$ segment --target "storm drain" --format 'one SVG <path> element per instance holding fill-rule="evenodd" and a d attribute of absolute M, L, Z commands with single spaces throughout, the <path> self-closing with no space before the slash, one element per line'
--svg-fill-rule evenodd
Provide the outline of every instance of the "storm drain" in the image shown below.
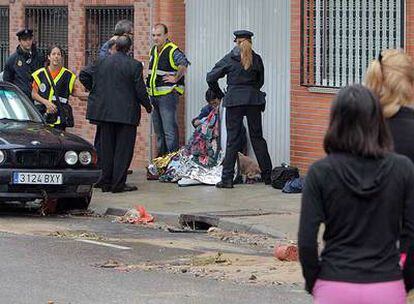
<path fill-rule="evenodd" d="M 213 227 L 217 227 L 219 222 L 219 218 L 215 216 L 211 216 L 198 214 L 181 214 L 179 218 L 179 223 L 182 228 L 183 228 L 200 231 L 206 231 L 210 228 Z"/>
<path fill-rule="evenodd" d="M 237 210 L 221 211 L 203 212 L 201 213 L 183 214 L 179 215 L 179 223 L 182 228 L 194 230 L 206 231 L 212 227 L 218 227 L 219 222 L 221 217 L 222 218 L 240 217 L 257 216 L 269 215 L 272 214 L 279 213 L 281 212 L 267 211 L 260 209 L 241 209 Z"/>

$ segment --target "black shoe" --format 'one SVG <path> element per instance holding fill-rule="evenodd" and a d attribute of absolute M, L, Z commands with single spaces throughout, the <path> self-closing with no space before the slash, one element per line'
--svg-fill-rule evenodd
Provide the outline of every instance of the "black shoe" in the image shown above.
<path fill-rule="evenodd" d="M 233 185 L 233 183 L 231 182 L 225 181 L 221 181 L 215 185 L 217 189 L 218 188 L 229 189 L 234 188 Z"/>
<path fill-rule="evenodd" d="M 125 184 L 124 186 L 120 188 L 112 189 L 112 193 L 119 193 L 126 192 L 130 192 L 138 190 L 139 189 L 135 186 Z"/>
<path fill-rule="evenodd" d="M 271 178 L 270 174 L 262 174 L 261 177 L 262 181 L 266 184 L 264 185 L 271 185 Z"/>
<path fill-rule="evenodd" d="M 103 185 L 100 187 L 102 192 L 110 192 L 112 188 L 111 186 L 107 185 Z"/>
<path fill-rule="evenodd" d="M 265 185 L 271 185 L 271 182 L 272 184 L 271 178 L 266 178 L 262 181 L 264 181 Z"/>
<path fill-rule="evenodd" d="M 234 179 L 233 184 L 243 184 L 243 176 L 241 175 L 239 175 Z"/>
<path fill-rule="evenodd" d="M 128 171 L 127 169 L 127 175 L 129 175 L 133 174 L 133 170 L 129 169 Z"/>

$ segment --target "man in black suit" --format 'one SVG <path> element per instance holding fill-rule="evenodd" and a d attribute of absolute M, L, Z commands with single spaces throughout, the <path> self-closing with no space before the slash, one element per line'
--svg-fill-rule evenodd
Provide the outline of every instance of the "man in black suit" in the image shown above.
<path fill-rule="evenodd" d="M 87 119 L 92 121 L 99 122 L 101 130 L 102 175 L 99 183 L 103 192 L 113 191 L 113 193 L 138 190 L 136 186 L 126 185 L 127 172 L 133 156 L 136 134 L 141 115 L 140 105 L 146 108 L 147 113 L 151 113 L 152 109 L 143 79 L 143 64 L 127 55 L 132 45 L 131 39 L 126 36 L 120 36 L 116 41 L 117 52 L 96 64 L 85 69 L 81 72 L 85 83 L 92 84 L 87 110 Z"/>

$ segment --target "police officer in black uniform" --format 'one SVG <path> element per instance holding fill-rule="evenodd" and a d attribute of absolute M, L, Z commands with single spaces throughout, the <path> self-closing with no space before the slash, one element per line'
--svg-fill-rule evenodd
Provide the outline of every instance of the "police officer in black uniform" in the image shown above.
<path fill-rule="evenodd" d="M 247 117 L 250 139 L 260 167 L 263 181 L 267 184 L 271 183 L 270 177 L 272 166 L 271 160 L 269 155 L 266 141 L 263 137 L 262 128 L 262 118 L 261 114 L 265 107 L 265 93 L 260 91 L 264 83 L 264 67 L 261 57 L 252 50 L 252 40 L 253 32 L 243 30 L 234 32 L 236 47 L 216 64 L 212 70 L 207 75 L 207 82 L 210 88 L 215 91 L 218 96 L 224 97 L 223 106 L 226 107 L 226 118 L 227 140 L 226 154 L 223 163 L 223 168 L 221 181 L 215 186 L 219 188 L 233 188 L 234 168 L 237 158 L 237 152 L 240 145 L 241 135 L 243 123 L 243 116 Z M 218 80 L 227 75 L 227 92 L 225 97 L 218 84 Z"/>
<path fill-rule="evenodd" d="M 32 90 L 32 73 L 44 66 L 44 57 L 38 52 L 36 47 L 33 43 L 33 30 L 25 28 L 16 33 L 19 43 L 16 52 L 9 57 L 6 62 L 3 76 L 3 80 L 14 84 L 17 86 L 32 100 L 31 94 Z"/>

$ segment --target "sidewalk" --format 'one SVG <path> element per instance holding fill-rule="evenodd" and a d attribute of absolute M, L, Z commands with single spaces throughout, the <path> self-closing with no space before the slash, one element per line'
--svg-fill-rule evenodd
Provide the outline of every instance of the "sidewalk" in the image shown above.
<path fill-rule="evenodd" d="M 111 213 L 132 208 L 137 205 L 142 205 L 161 222 L 177 225 L 180 217 L 189 218 L 193 217 L 205 219 L 210 223 L 212 222 L 220 228 L 225 229 L 264 234 L 278 238 L 286 238 L 290 240 L 296 240 L 300 206 L 300 194 L 285 194 L 278 190 L 264 184 L 242 185 L 235 185 L 235 189 L 217 189 L 211 186 L 202 186 L 180 187 L 176 184 L 164 183 L 157 181 L 147 181 L 145 174 L 141 170 L 128 177 L 128 182 L 137 185 L 140 190 L 133 192 L 116 194 L 108 193 L 102 193 L 98 188 L 94 193 L 91 208 L 100 213 L 104 213 L 108 211 Z"/>

